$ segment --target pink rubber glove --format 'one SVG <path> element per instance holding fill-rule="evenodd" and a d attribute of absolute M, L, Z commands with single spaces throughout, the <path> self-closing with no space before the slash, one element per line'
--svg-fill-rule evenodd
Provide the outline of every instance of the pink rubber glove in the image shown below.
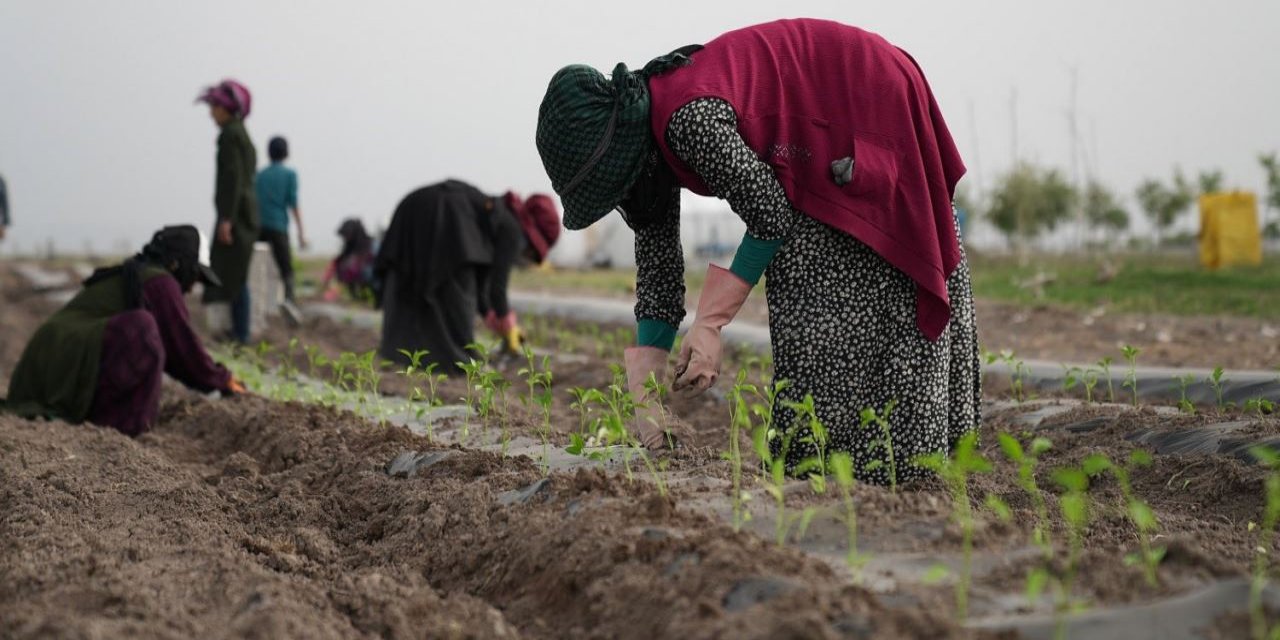
<path fill-rule="evenodd" d="M 709 389 L 717 381 L 720 369 L 722 349 L 720 332 L 736 315 L 750 293 L 751 285 L 727 269 L 714 265 L 709 265 L 704 288 L 700 297 L 694 323 L 684 337 L 675 367 L 676 379 L 671 389 L 687 397 L 695 396 Z"/>
<path fill-rule="evenodd" d="M 335 261 L 330 261 L 327 266 L 322 278 L 321 288 L 323 299 L 327 302 L 334 302 L 338 300 L 340 295 L 339 290 L 330 286 L 331 283 L 336 274 L 337 266 Z"/>
<path fill-rule="evenodd" d="M 484 318 L 485 327 L 490 331 L 495 334 L 501 335 L 501 328 L 496 313 L 491 309 L 487 311 L 487 312 Z"/>
<path fill-rule="evenodd" d="M 636 405 L 635 420 L 631 426 L 631 431 L 641 445 L 650 450 L 663 450 L 669 445 L 662 420 L 662 410 L 656 398 L 652 398 L 645 386 L 651 372 L 660 383 L 666 378 L 668 353 L 665 349 L 638 346 L 627 348 L 624 352 L 624 361 L 627 375 L 628 389 Z"/>
<path fill-rule="evenodd" d="M 506 315 L 496 318 L 497 324 L 497 332 L 501 335 L 507 335 L 513 330 L 518 328 L 517 317 L 514 311 L 509 311 Z"/>

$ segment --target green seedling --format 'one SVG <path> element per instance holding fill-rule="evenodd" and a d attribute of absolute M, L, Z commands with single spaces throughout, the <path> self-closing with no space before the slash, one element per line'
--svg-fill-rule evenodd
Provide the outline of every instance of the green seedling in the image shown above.
<path fill-rule="evenodd" d="M 1127 514 L 1137 530 L 1140 547 L 1139 552 L 1126 556 L 1124 560 L 1126 565 L 1141 565 L 1144 571 L 1144 577 L 1150 586 L 1158 586 L 1158 567 L 1166 552 L 1165 547 L 1151 547 L 1149 539 L 1159 526 L 1153 510 L 1134 492 L 1131 481 L 1131 474 L 1135 468 L 1149 466 L 1152 461 L 1151 454 L 1145 450 L 1137 449 L 1131 452 L 1128 462 L 1124 465 L 1115 464 L 1102 454 L 1092 454 L 1081 463 L 1092 469 L 1101 469 L 1109 471 L 1116 479 L 1126 504 Z"/>
<path fill-rule="evenodd" d="M 480 340 L 476 340 L 466 345 L 464 349 L 474 354 L 476 358 L 482 362 L 487 368 L 491 363 L 491 357 L 495 350 L 498 348 L 496 344 L 491 345 L 487 345 Z"/>
<path fill-rule="evenodd" d="M 1063 391 L 1065 395 L 1070 395 L 1071 390 L 1080 382 L 1079 376 L 1081 369 L 1077 367 L 1069 367 L 1068 365 L 1059 363 L 1063 370 Z"/>
<path fill-rule="evenodd" d="M 644 446 L 634 445 L 626 450 L 624 456 L 635 455 L 639 457 L 651 476 L 660 495 L 665 497 L 667 494 L 667 487 L 663 475 L 655 465 L 652 457 Z"/>
<path fill-rule="evenodd" d="M 613 372 L 613 381 L 605 392 L 579 392 L 583 406 L 596 401 L 606 409 L 596 422 L 600 427 L 593 438 L 606 447 L 619 443 L 626 445 L 622 458 L 626 475 L 629 482 L 634 480 L 630 462 L 633 457 L 639 457 L 652 478 L 661 496 L 667 495 L 667 487 L 662 473 L 665 469 L 665 461 L 657 464 L 645 448 L 634 439 L 626 427 L 627 421 L 634 416 L 635 403 L 627 389 L 625 372 L 618 365 L 610 365 Z M 569 435 L 570 443 L 564 450 L 571 455 L 581 455 L 598 462 L 606 460 L 608 454 L 604 451 L 586 451 L 589 439 L 578 433 Z M 548 384 L 550 384 L 550 372 L 546 371 Z M 548 386 L 546 397 L 550 398 Z"/>
<path fill-rule="evenodd" d="M 411 390 L 407 405 L 417 421 L 422 421 L 430 406 L 426 396 L 418 382 L 422 374 L 421 361 L 429 353 L 425 350 L 411 351 L 404 349 L 396 350 L 408 359 L 409 363 L 400 373 L 409 381 Z M 430 424 L 427 424 L 428 436 L 433 437 Z"/>
<path fill-rule="evenodd" d="M 1223 379 L 1224 369 L 1220 366 L 1216 366 L 1207 379 L 1207 381 L 1214 391 L 1217 407 L 1220 411 L 1224 408 L 1223 398 L 1224 384 Z"/>
<path fill-rule="evenodd" d="M 283 377 L 290 379 L 296 379 L 298 372 L 295 362 L 295 354 L 300 343 L 297 337 L 291 337 L 287 343 L 286 352 L 286 356 L 281 366 Z"/>
<path fill-rule="evenodd" d="M 1016 356 L 1012 350 L 1002 350 L 1000 353 L 1000 359 L 1005 362 L 1010 369 L 1010 376 L 1011 392 L 1015 402 L 1020 404 L 1026 400 L 1025 385 L 1025 379 L 1027 372 L 1024 361 Z"/>
<path fill-rule="evenodd" d="M 816 415 L 816 406 L 812 395 L 807 393 L 801 401 L 784 401 L 784 406 L 793 412 L 795 421 L 793 427 L 801 435 L 800 443 L 812 444 L 818 455 L 803 460 L 797 464 L 793 472 L 797 477 L 808 477 L 813 490 L 820 495 L 825 493 L 827 470 L 826 461 L 827 431 Z"/>
<path fill-rule="evenodd" d="M 872 408 L 863 408 L 860 413 L 860 428 L 877 428 L 880 432 L 879 436 L 868 445 L 869 450 L 874 447 L 880 448 L 885 454 L 888 462 L 884 458 L 873 460 L 864 467 L 868 471 L 874 470 L 887 465 L 891 491 L 896 494 L 897 486 L 897 464 L 895 456 L 890 423 L 890 416 L 897 403 L 897 399 L 892 399 L 878 412 Z"/>
<path fill-rule="evenodd" d="M 846 563 L 854 574 L 856 581 L 861 582 L 861 568 L 871 556 L 858 552 L 857 539 L 857 522 L 856 509 L 852 496 L 855 480 L 855 472 L 852 458 L 848 453 L 838 452 L 831 455 L 830 466 L 840 492 L 844 508 L 847 533 L 847 542 Z"/>
<path fill-rule="evenodd" d="M 975 522 L 968 490 L 969 478 L 973 474 L 990 472 L 993 466 L 977 450 L 977 431 L 972 431 L 960 438 L 951 457 L 941 452 L 918 457 L 915 462 L 922 467 L 935 471 L 948 487 L 953 499 L 953 517 L 962 530 L 962 564 L 959 579 L 956 584 L 956 617 L 962 624 L 968 617 L 968 595 L 971 579 L 973 535 Z"/>
<path fill-rule="evenodd" d="M 820 511 L 815 507 L 805 507 L 797 517 L 792 538 L 793 542 L 798 543 L 802 542 L 813 519 Z"/>
<path fill-rule="evenodd" d="M 1244 408 L 1245 412 L 1256 412 L 1259 416 L 1268 415 L 1274 413 L 1276 407 L 1274 402 L 1268 399 L 1261 397 L 1255 397 L 1246 401 Z"/>
<path fill-rule="evenodd" d="M 585 439 L 596 431 L 591 428 L 590 417 L 593 405 L 599 406 L 604 404 L 604 396 L 598 389 L 573 387 L 568 391 L 574 400 L 571 404 L 571 408 L 579 412 L 580 419 L 578 433 Z"/>
<path fill-rule="evenodd" d="M 626 374 L 622 367 L 611 363 L 612 381 L 603 394 L 605 412 L 601 420 L 597 438 L 606 446 L 618 443 L 630 445 L 638 444 L 628 429 L 628 420 L 635 414 L 635 402 L 628 390 Z"/>
<path fill-rule="evenodd" d="M 670 431 L 668 418 L 665 407 L 668 393 L 668 387 L 658 380 L 655 373 L 650 372 L 644 383 L 648 403 L 656 409 L 658 415 L 656 425 L 664 434 L 668 447 L 674 448 L 675 444 L 674 437 Z"/>
<path fill-rule="evenodd" d="M 462 436 L 464 443 L 469 436 L 469 431 L 471 416 L 476 410 L 476 397 L 480 379 L 485 365 L 482 361 L 472 358 L 465 362 L 455 362 L 456 366 L 464 371 L 466 382 L 466 392 L 462 399 L 467 409 L 465 417 Z"/>
<path fill-rule="evenodd" d="M 1061 468 L 1054 471 L 1052 480 L 1064 490 L 1059 499 L 1059 508 L 1063 519 L 1067 525 L 1069 544 L 1067 564 L 1064 572 L 1058 582 L 1058 598 L 1055 608 L 1055 638 L 1064 639 L 1066 635 L 1066 615 L 1076 608 L 1071 596 L 1083 546 L 1084 535 L 1088 526 L 1090 515 L 1088 495 L 1089 478 L 1106 470 L 1098 465 L 1098 461 L 1086 458 L 1080 467 Z"/>
<path fill-rule="evenodd" d="M 525 381 L 528 388 L 528 396 L 522 398 L 522 403 L 527 407 L 534 405 L 539 407 L 543 418 L 539 430 L 542 441 L 542 459 L 541 464 L 544 475 L 549 474 L 550 408 L 553 400 L 552 383 L 552 373 L 549 367 L 549 357 L 544 356 L 542 360 L 542 370 L 538 369 L 536 357 L 531 349 L 525 348 L 525 355 L 527 366 L 520 369 L 518 373 Z"/>
<path fill-rule="evenodd" d="M 1048 536 L 1049 516 L 1047 504 L 1042 491 L 1038 485 L 1036 469 L 1040 456 L 1052 447 L 1051 441 L 1043 437 L 1035 437 L 1025 450 L 1016 438 L 1005 432 L 998 432 L 997 438 L 1002 451 L 1008 458 L 1018 466 L 1018 485 L 1031 499 L 1037 519 L 1033 527 L 1032 542 L 1041 549 L 1047 560 L 1053 556 L 1052 545 Z"/>
<path fill-rule="evenodd" d="M 495 411 L 499 408 L 498 381 L 502 379 L 501 373 L 488 369 L 480 372 L 475 381 L 476 404 L 477 412 L 481 419 L 482 429 L 486 428 Z"/>
<path fill-rule="evenodd" d="M 983 504 L 989 510 L 1002 522 L 1008 523 L 1012 521 L 1013 515 L 1012 510 L 1007 503 L 994 494 L 986 494 Z"/>
<path fill-rule="evenodd" d="M 1275 530 L 1280 521 L 1280 454 L 1266 446 L 1254 446 L 1248 450 L 1254 459 L 1267 468 L 1268 474 L 1264 482 L 1265 492 L 1265 501 L 1261 526 L 1250 521 L 1249 526 L 1250 532 L 1258 528 L 1258 542 L 1255 549 L 1250 587 L 1249 608 L 1253 640 L 1263 640 L 1268 637 L 1267 621 L 1262 595 L 1267 584 Z"/>
<path fill-rule="evenodd" d="M 444 405 L 444 401 L 440 396 L 438 392 L 439 385 L 447 379 L 447 375 L 443 373 L 436 373 L 440 363 L 432 362 L 423 369 L 423 373 L 428 383 L 428 393 L 427 398 L 429 405 L 436 407 Z"/>
<path fill-rule="evenodd" d="M 742 525 L 750 519 L 750 515 L 745 506 L 746 501 L 742 484 L 742 463 L 741 440 L 743 431 L 749 433 L 752 425 L 750 409 L 746 397 L 747 392 L 756 392 L 755 386 L 747 383 L 748 371 L 745 367 L 738 371 L 734 384 L 729 393 L 730 417 L 730 432 L 728 456 L 731 466 L 732 492 L 732 523 L 735 531 L 740 530 Z"/>
<path fill-rule="evenodd" d="M 1113 378 L 1111 372 L 1111 366 L 1113 362 L 1112 357 L 1108 356 L 1099 360 L 1097 364 L 1101 370 L 1102 374 L 1106 379 L 1108 395 L 1108 402 L 1115 403 L 1115 395 L 1113 385 Z"/>
<path fill-rule="evenodd" d="M 356 377 L 346 370 L 350 354 L 344 353 L 337 358 L 327 361 L 331 371 L 332 384 L 343 391 L 350 391 L 350 384 Z"/>
<path fill-rule="evenodd" d="M 317 377 L 316 370 L 325 368 L 328 363 L 328 358 L 320 352 L 319 347 L 313 345 L 309 345 L 303 348 L 308 360 L 308 375 L 315 380 Z"/>
<path fill-rule="evenodd" d="M 259 342 L 254 351 L 254 362 L 261 372 L 265 372 L 268 368 L 267 358 L 274 349 L 272 345 L 264 340 Z"/>
<path fill-rule="evenodd" d="M 1094 400 L 1093 397 L 1094 390 L 1099 381 L 1098 373 L 1095 369 L 1089 368 L 1084 370 L 1082 377 L 1082 381 L 1086 391 L 1086 404 L 1092 404 Z"/>
<path fill-rule="evenodd" d="M 782 380 L 755 388 L 758 401 L 751 403 L 750 411 L 752 415 L 759 419 L 759 431 L 764 435 L 766 444 L 780 438 L 774 425 L 774 419 L 775 409 L 779 401 L 779 397 L 790 385 L 790 381 Z M 769 465 L 762 462 L 760 479 L 762 483 L 770 483 L 771 473 Z M 752 427 L 751 433 L 753 440 L 756 436 L 756 427 Z"/>
<path fill-rule="evenodd" d="M 1195 381 L 1195 376 L 1191 374 L 1187 374 L 1182 376 L 1173 378 L 1179 383 L 1180 391 L 1180 397 L 1178 403 L 1179 410 L 1185 413 L 1191 414 L 1195 414 L 1195 405 L 1187 398 L 1187 391 L 1189 384 Z"/>
<path fill-rule="evenodd" d="M 387 411 L 380 392 L 381 373 L 376 351 L 372 350 L 359 355 L 350 354 L 351 367 L 354 372 L 356 391 L 358 399 L 362 406 L 368 405 L 370 395 L 373 399 L 373 411 L 380 424 L 385 425 L 387 415 Z"/>
<path fill-rule="evenodd" d="M 1124 357 L 1128 363 L 1129 369 L 1122 387 L 1127 387 L 1131 389 L 1132 393 L 1132 406 L 1138 407 L 1138 385 L 1136 377 L 1136 360 L 1141 351 L 1140 349 L 1129 345 L 1123 345 L 1122 352 Z"/>
<path fill-rule="evenodd" d="M 763 424 L 753 428 L 752 438 L 753 446 L 767 474 L 766 492 L 774 499 L 776 507 L 775 530 L 775 538 L 778 546 L 785 545 L 787 523 L 784 487 L 786 479 L 786 459 L 794 429 L 788 429 L 780 437 L 779 451 L 775 456 L 772 452 L 770 429 Z"/>

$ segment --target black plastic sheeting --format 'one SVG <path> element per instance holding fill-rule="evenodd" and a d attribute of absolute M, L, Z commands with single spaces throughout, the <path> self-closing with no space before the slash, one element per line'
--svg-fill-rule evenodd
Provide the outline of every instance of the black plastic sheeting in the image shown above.
<path fill-rule="evenodd" d="M 1066 637 L 1096 640 L 1130 640 L 1136 638 L 1159 638 L 1163 640 L 1193 640 L 1205 637 L 1204 625 L 1228 612 L 1243 610 L 1250 597 L 1249 579 L 1239 578 L 1216 583 L 1186 595 L 1146 604 L 1089 610 L 1071 615 L 1066 624 Z M 1036 640 L 1055 638 L 1056 621 L 1051 614 L 982 620 L 969 626 L 992 630 L 1017 630 L 1020 637 Z M 1267 608 L 1280 606 L 1280 593 L 1273 587 L 1266 587 L 1261 595 Z"/>
<path fill-rule="evenodd" d="M 1221 423 L 1170 430 L 1162 427 L 1145 427 L 1125 436 L 1126 440 L 1158 454 L 1181 454 L 1220 455 L 1234 457 L 1247 463 L 1259 462 L 1248 450 L 1256 446 L 1266 447 L 1280 452 L 1280 436 L 1265 434 L 1252 434 L 1243 433 L 1257 421 L 1246 419 L 1241 419 Z M 1120 416 L 1098 416 L 1074 423 L 1055 425 L 1050 429 L 1068 431 L 1074 433 L 1086 433 L 1112 425 Z M 1039 418 L 1022 421 L 1037 430 L 1041 421 L 1057 412 L 1045 413 L 1041 409 L 1025 415 Z"/>
<path fill-rule="evenodd" d="M 1136 372 L 1139 402 L 1152 403 L 1176 404 L 1182 397 L 1181 377 L 1190 375 L 1193 379 L 1186 387 L 1186 398 L 1195 405 L 1204 407 L 1217 405 L 1217 395 L 1209 379 L 1212 371 L 1204 369 L 1183 369 L 1159 367 L 1139 367 Z M 1226 371 L 1221 378 L 1223 404 L 1233 404 L 1243 408 L 1250 399 L 1262 398 L 1280 404 L 1280 371 Z M 1024 388 L 1029 394 L 1063 394 L 1066 375 L 1063 364 L 1040 361 L 1024 362 L 1022 379 Z M 1122 386 L 1129 372 L 1124 363 L 1112 364 L 1111 376 L 1117 402 L 1128 402 L 1132 397 L 1132 390 Z M 1013 368 L 1002 362 L 984 366 L 984 384 L 1009 385 Z M 1106 399 L 1106 383 L 1104 378 L 1094 389 L 1094 400 Z M 1069 394 L 1084 400 L 1085 391 L 1083 384 L 1078 382 Z"/>

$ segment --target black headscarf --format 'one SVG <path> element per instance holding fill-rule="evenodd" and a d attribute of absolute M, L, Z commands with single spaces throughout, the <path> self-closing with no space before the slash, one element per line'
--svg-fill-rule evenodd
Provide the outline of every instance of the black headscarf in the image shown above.
<path fill-rule="evenodd" d="M 646 165 L 655 147 L 650 116 L 649 78 L 692 63 L 690 56 L 703 45 L 688 45 L 651 61 L 639 71 L 631 71 L 623 62 L 616 65 L 610 77 L 587 65 L 571 65 L 560 70 L 553 76 L 540 107 L 535 140 L 543 164 L 564 207 L 563 225 L 570 230 L 585 229 L 620 204 L 644 171 L 654 174 L 654 167 Z M 646 219 L 650 208 L 656 206 L 652 198 L 642 198 L 643 202 L 633 201 L 627 215 L 638 220 Z"/>
<path fill-rule="evenodd" d="M 355 218 L 348 218 L 342 222 L 337 231 L 343 242 L 342 249 L 338 259 L 340 261 L 350 256 L 372 252 L 373 242 L 361 221 Z"/>
<path fill-rule="evenodd" d="M 197 280 L 213 286 L 221 286 L 218 278 L 210 269 L 199 262 L 200 236 L 195 227 L 190 225 L 167 226 L 155 233 L 149 243 L 137 254 L 119 265 L 98 269 L 82 284 L 89 286 L 106 278 L 118 275 L 123 279 L 123 287 L 126 309 L 142 308 L 142 285 L 141 274 L 144 267 L 153 266 L 171 273 L 179 283 L 183 292 L 189 292 Z"/>

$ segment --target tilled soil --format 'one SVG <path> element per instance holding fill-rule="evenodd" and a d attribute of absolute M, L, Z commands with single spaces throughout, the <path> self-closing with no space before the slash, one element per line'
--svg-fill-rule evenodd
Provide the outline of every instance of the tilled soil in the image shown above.
<path fill-rule="evenodd" d="M 1083 311 L 1048 305 L 1026 306 L 979 299 L 977 309 L 981 344 L 988 351 L 1012 350 L 1022 358 L 1088 364 L 1108 356 L 1122 362 L 1121 347 L 1128 345 L 1140 348 L 1140 363 L 1146 365 L 1181 367 L 1270 370 L 1280 366 L 1280 320 L 1223 316 L 1180 316 L 1161 314 L 1110 313 L 1105 308 Z"/>
<path fill-rule="evenodd" d="M 673 405 L 685 447 L 663 460 L 670 492 L 593 465 L 544 475 L 536 460 L 494 453 L 495 424 L 472 424 L 473 438 L 459 446 L 457 422 L 441 424 L 437 442 L 339 410 L 252 397 L 212 401 L 170 385 L 159 425 L 136 440 L 99 428 L 0 418 L 0 634 L 4 637 L 723 637 L 960 637 L 981 635 L 954 622 L 952 584 L 962 538 L 950 495 L 937 479 L 899 489 L 855 486 L 860 549 L 871 558 L 859 572 L 844 567 L 844 508 L 833 488 L 820 495 L 807 483 L 793 481 L 784 486 L 787 545 L 773 544 L 777 511 L 749 452 L 742 466 L 751 519 L 736 533 L 729 523 L 728 407 L 715 393 Z M 994 468 L 971 478 L 975 573 L 970 612 L 975 619 L 1053 610 L 1052 601 L 1020 599 L 1028 573 L 1042 566 L 1065 577 L 1067 533 L 1052 472 L 1098 452 L 1123 463 L 1135 446 L 1126 438 L 1141 428 L 1167 432 L 1244 419 L 1249 438 L 1280 436 L 1280 419 L 1238 412 L 1182 414 L 1148 408 L 1059 405 L 1051 401 L 986 406 L 980 450 Z M 1166 549 L 1154 587 L 1127 557 L 1140 547 L 1114 475 L 1094 476 L 1073 598 L 1096 610 L 1160 601 L 1227 579 L 1247 576 L 1258 537 L 1266 471 L 1233 456 L 1164 454 L 1131 472 L 1135 494 L 1149 504 L 1161 524 L 1149 543 Z M 569 387 L 604 387 L 613 380 L 607 364 L 588 344 L 584 354 L 555 354 L 551 444 L 557 453 L 580 424 Z M 996 440 L 1003 431 L 1026 443 L 1039 434 L 1054 442 L 1037 467 L 1055 554 L 1047 559 L 1029 542 L 1039 516 Z M 376 332 L 314 318 L 300 329 L 271 328 L 275 365 L 291 336 L 331 357 L 375 348 Z M 7 297 L 2 317 L 13 345 L 0 340 L 0 373 L 16 361 L 18 340 L 50 307 L 32 297 L 11 305 Z M 499 364 L 513 384 L 506 421 L 512 436 L 540 437 L 542 417 L 519 402 L 518 362 Z M 387 475 L 388 462 L 404 452 L 432 453 L 439 460 L 408 477 Z M 379 385 L 387 403 L 403 402 L 415 384 L 387 368 Z M 465 381 L 445 381 L 439 394 L 454 403 L 466 393 Z M 937 585 L 921 576 L 936 563 L 953 567 L 952 576 Z M 1243 602 L 1213 632 L 1227 638 L 1242 618 Z M 990 495 L 1010 505 L 1008 522 L 985 504 Z M 298 349 L 293 364 L 305 374 L 308 362 Z M 797 519 L 808 512 L 812 525 L 802 534 Z"/>
<path fill-rule="evenodd" d="M 943 615 L 887 609 L 867 592 L 850 585 L 823 563 L 680 508 L 645 483 L 630 484 L 591 469 L 541 478 L 532 461 L 461 449 L 411 477 L 391 477 L 385 463 L 403 450 L 432 451 L 438 446 L 401 428 L 373 426 L 337 410 L 247 398 L 216 402 L 189 398 L 170 402 L 157 429 L 135 441 L 100 428 L 0 418 L 0 540 L 0 635 L 7 637 L 434 637 L 463 638 L 836 637 L 849 633 L 878 638 L 942 637 L 958 631 Z M 528 502 L 504 505 L 503 492 L 544 482 Z"/>
<path fill-rule="evenodd" d="M 1113 475 L 1105 474 L 1091 479 L 1091 521 L 1084 534 L 1084 550 L 1075 580 L 1075 596 L 1094 605 L 1118 605 L 1156 601 L 1222 579 L 1248 575 L 1257 537 L 1248 524 L 1260 520 L 1265 470 L 1232 457 L 1212 455 L 1160 455 L 1151 466 L 1132 469 L 1134 493 L 1152 507 L 1161 523 L 1152 545 L 1166 549 L 1156 586 L 1147 583 L 1139 566 L 1124 560 L 1139 549 L 1137 530 L 1128 517 L 1123 497 Z M 1252 422 L 1242 432 L 1260 440 L 1280 434 L 1280 419 L 1234 411 L 1190 415 L 1112 405 L 1063 406 L 1061 412 L 1029 427 L 1026 416 L 1059 402 L 1046 400 L 1019 406 L 986 407 L 980 450 L 994 465 L 993 471 L 973 477 L 970 493 L 977 509 L 976 554 L 987 557 L 975 584 L 975 612 L 1008 612 L 1008 594 L 1020 594 L 1030 571 L 1047 563 L 1028 543 L 1036 517 L 1030 498 L 1017 482 L 1017 467 L 1002 454 L 996 433 L 1012 433 L 1026 445 L 1036 434 L 1049 438 L 1055 446 L 1041 458 L 1039 477 L 1050 519 L 1045 527 L 1058 550 L 1048 565 L 1060 574 L 1065 572 L 1067 530 L 1058 507 L 1059 487 L 1050 480 L 1050 470 L 1077 465 L 1089 454 L 1102 454 L 1121 465 L 1136 447 L 1125 437 L 1143 428 L 1172 431 L 1235 420 Z M 868 551 L 885 555 L 956 554 L 960 549 L 960 528 L 951 516 L 951 499 L 941 483 L 933 480 L 893 493 L 879 487 L 857 487 L 854 497 Z M 672 408 L 687 446 L 668 458 L 668 469 L 677 474 L 713 480 L 722 488 L 732 469 L 719 454 L 728 447 L 728 407 L 723 400 L 709 394 L 700 399 L 676 402 Z M 580 422 L 567 389 L 576 386 L 602 388 L 613 380 L 607 364 L 589 347 L 575 359 L 555 364 L 556 400 L 552 410 L 553 442 L 562 447 Z M 773 535 L 772 510 L 750 453 L 746 454 L 745 486 L 754 493 L 756 519 L 745 528 L 767 539 Z M 300 334 L 330 345 L 330 332 L 343 336 L 333 340 L 358 350 L 377 338 L 370 330 L 359 343 L 360 329 L 316 318 Z M 820 497 L 798 482 L 788 488 L 788 507 L 794 515 L 809 507 L 835 519 L 840 507 L 830 494 Z M 917 605 L 932 610 L 950 610 L 950 588 L 914 584 L 904 590 Z M 517 405 L 512 409 L 514 433 L 536 437 L 541 420 Z M 987 496 L 997 497 L 1012 507 L 1013 521 L 1004 522 L 983 505 Z M 700 481 L 673 491 L 685 494 L 692 509 L 705 508 Z M 409 392 L 405 381 L 389 375 L 383 387 L 395 395 Z M 440 392 L 456 399 L 465 393 L 465 384 L 449 380 Z M 1043 610 L 1044 605 L 1028 603 L 1013 610 Z M 507 368 L 507 376 L 519 387 L 513 368 Z M 751 451 L 744 438 L 742 451 Z"/>

